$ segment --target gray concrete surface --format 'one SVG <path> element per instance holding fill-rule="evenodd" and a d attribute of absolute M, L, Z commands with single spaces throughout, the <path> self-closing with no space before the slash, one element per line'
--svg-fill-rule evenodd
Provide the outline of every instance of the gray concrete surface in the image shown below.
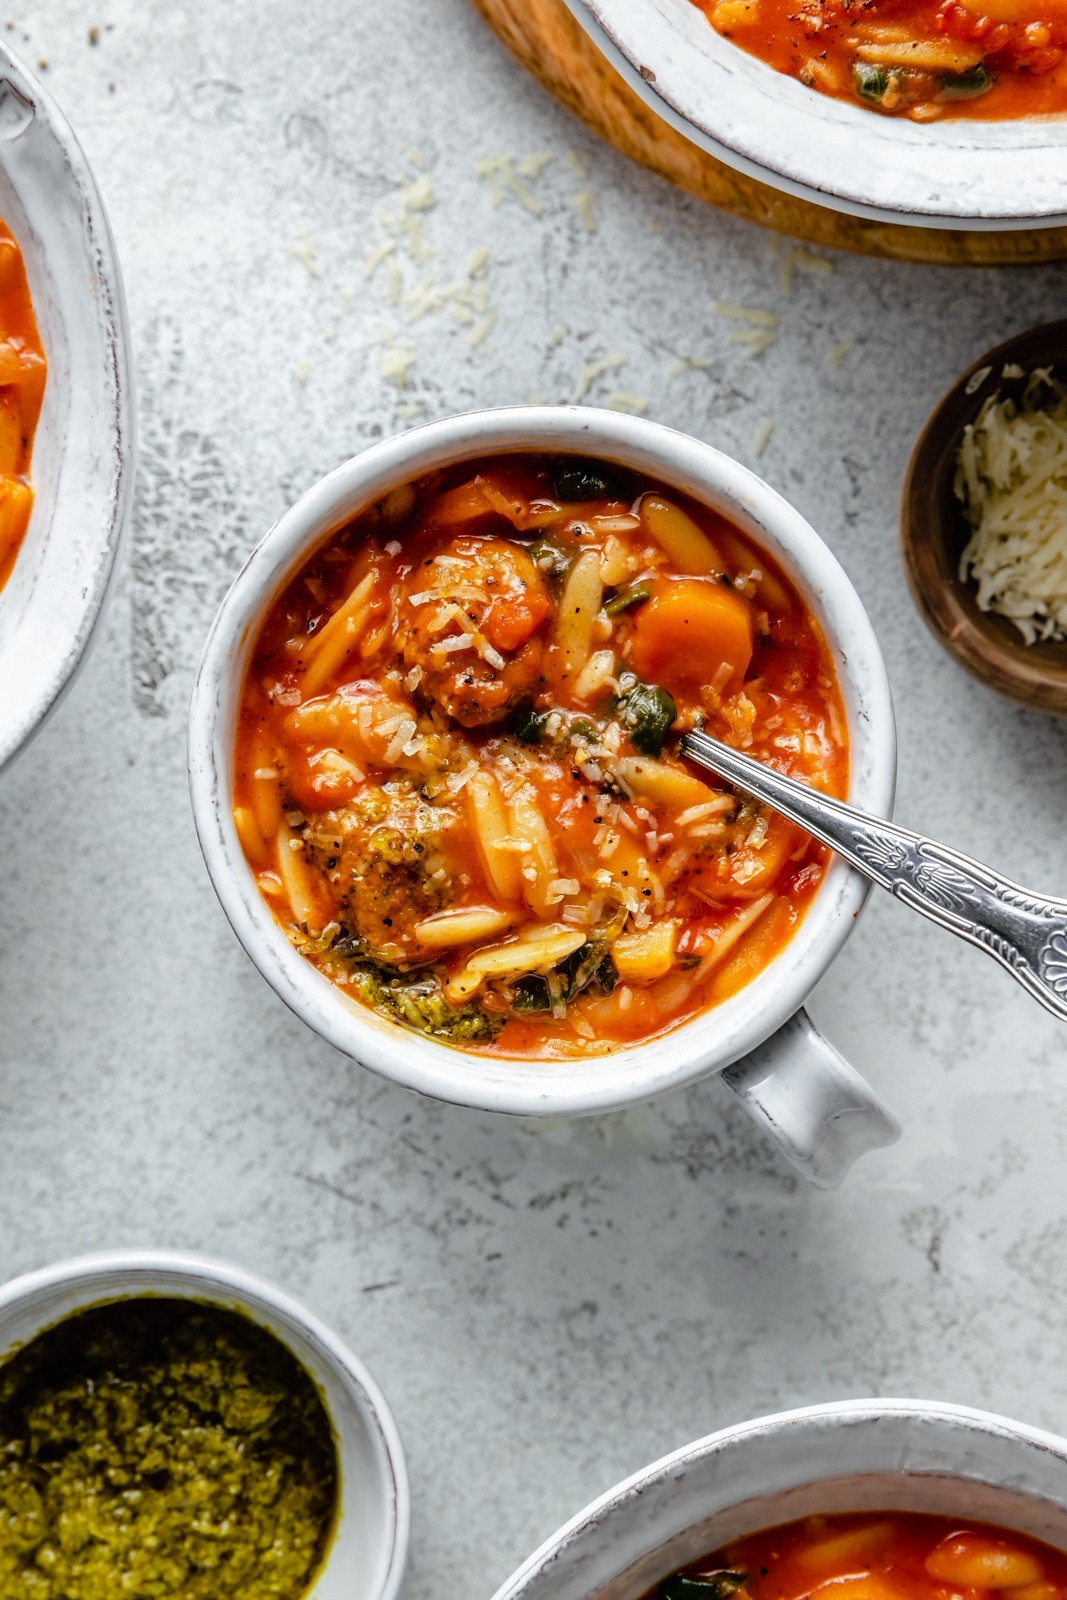
<path fill-rule="evenodd" d="M 749 460 L 764 418 L 775 426 L 757 465 L 819 528 L 855 581 L 882 640 L 897 699 L 901 752 L 898 816 L 1052 892 L 1067 893 L 1062 824 L 1067 729 L 994 700 L 938 651 L 908 601 L 895 546 L 898 487 L 911 442 L 938 394 L 984 346 L 1064 310 L 1064 269 L 955 272 L 824 255 L 786 268 L 776 239 L 689 202 L 599 145 L 521 73 L 462 0 L 237 1 L 12 0 L 10 40 L 43 74 L 80 134 L 108 203 L 124 266 L 137 354 L 143 441 L 136 524 L 120 590 L 95 656 L 57 718 L 0 789 L 0 1272 L 6 1276 L 91 1247 L 154 1242 L 203 1248 L 246 1263 L 303 1296 L 365 1356 L 392 1401 L 409 1451 L 415 1510 L 408 1596 L 484 1596 L 563 1519 L 630 1470 L 722 1423 L 820 1398 L 909 1393 L 973 1403 L 1067 1431 L 1067 1035 L 989 962 L 879 896 L 814 1000 L 813 1014 L 903 1117 L 903 1142 L 864 1160 L 838 1194 L 799 1186 L 715 1081 L 642 1110 L 583 1124 L 535 1127 L 422 1102 L 342 1060 L 289 1015 L 246 961 L 213 898 L 190 824 L 183 728 L 192 672 L 212 611 L 243 554 L 305 485 L 369 441 L 425 417 L 542 396 L 624 400 Z M 424 173 L 420 240 L 404 232 L 397 305 L 387 259 L 366 276 L 405 190 Z M 760 355 L 731 340 L 745 325 L 710 311 L 713 299 L 775 310 L 781 329 Z M 544 151 L 553 159 L 517 186 L 517 163 Z M 467 277 L 485 247 L 485 277 Z"/>

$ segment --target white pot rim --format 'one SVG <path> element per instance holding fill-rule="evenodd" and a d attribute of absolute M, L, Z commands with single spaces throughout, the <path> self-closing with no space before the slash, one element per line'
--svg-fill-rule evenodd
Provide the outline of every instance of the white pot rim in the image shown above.
<path fill-rule="evenodd" d="M 693 142 L 733 168 L 801 199 L 873 221 L 956 230 L 1005 231 L 1067 224 L 1067 116 L 1042 116 L 989 122 L 960 118 L 918 124 L 823 95 L 773 68 L 720 36 L 691 0 L 565 0 L 574 16 L 643 102 Z"/>
<path fill-rule="evenodd" d="M 895 734 L 890 690 L 878 644 L 858 597 L 833 555 L 794 508 L 753 473 L 707 444 L 643 419 L 581 407 L 514 407 L 471 413 L 422 426 L 373 446 L 317 483 L 285 514 L 252 553 L 219 610 L 203 651 L 190 709 L 189 766 L 194 818 L 208 870 L 227 917 L 252 960 L 293 1011 L 344 1054 L 409 1088 L 456 1104 L 523 1115 L 580 1115 L 619 1109 L 689 1083 L 747 1054 L 795 1013 L 839 950 L 867 896 L 868 883 L 839 859 L 832 860 L 822 886 L 787 949 L 739 995 L 666 1035 L 589 1061 L 523 1062 L 470 1054 L 399 1029 L 345 997 L 294 950 L 266 907 L 239 846 L 232 820 L 233 736 L 241 681 L 256 631 L 273 598 L 323 538 L 393 486 L 447 463 L 505 451 L 585 454 L 619 461 L 714 505 L 773 550 L 821 624 L 835 657 L 849 721 L 852 802 L 882 817 L 891 812 L 895 774 Z"/>
<path fill-rule="evenodd" d="M 257 1321 L 257 1312 L 266 1313 L 302 1335 L 353 1399 L 377 1440 L 384 1465 L 390 1525 L 386 1532 L 387 1554 L 373 1600 L 396 1600 L 403 1576 L 410 1533 L 411 1505 L 405 1454 L 398 1429 L 387 1400 L 366 1365 L 336 1333 L 301 1302 L 274 1283 L 235 1264 L 209 1254 L 171 1249 L 123 1249 L 79 1255 L 23 1274 L 0 1286 L 0 1340 L 6 1317 L 54 1291 L 81 1285 L 90 1293 L 99 1284 L 101 1304 L 139 1297 L 138 1281 L 172 1278 L 176 1297 L 202 1301 L 230 1302 Z M 74 1314 L 69 1311 L 41 1323 L 38 1333 Z M 329 1548 L 319 1576 L 327 1572 L 330 1559 Z M 123 1287 L 115 1288 L 116 1276 L 124 1280 Z"/>
<path fill-rule="evenodd" d="M 519 1600 L 525 1591 L 567 1559 L 581 1560 L 580 1552 L 589 1539 L 612 1518 L 625 1513 L 650 1496 L 656 1488 L 678 1482 L 688 1470 L 715 1457 L 726 1458 L 747 1446 L 780 1439 L 787 1434 L 819 1432 L 891 1419 L 902 1422 L 972 1431 L 988 1438 L 1032 1448 L 1040 1456 L 1055 1458 L 1067 1469 L 1067 1440 L 1050 1432 L 987 1411 L 955 1403 L 908 1398 L 838 1400 L 772 1413 L 724 1427 L 665 1455 L 625 1479 L 589 1503 L 539 1546 L 498 1589 L 492 1600 Z M 833 1471 L 814 1469 L 809 1482 L 813 1485 L 835 1481 Z M 968 1464 L 960 1454 L 959 1477 L 966 1479 Z M 1006 1476 L 1002 1488 L 1016 1488 Z"/>

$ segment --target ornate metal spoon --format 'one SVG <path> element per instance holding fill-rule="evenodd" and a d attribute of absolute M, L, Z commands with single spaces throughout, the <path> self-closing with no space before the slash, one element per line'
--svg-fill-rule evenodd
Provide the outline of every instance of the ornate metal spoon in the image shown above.
<path fill-rule="evenodd" d="M 681 745 L 688 758 L 724 777 L 781 813 L 836 851 L 864 875 L 931 920 L 991 954 L 1038 1000 L 1059 1018 L 1067 1022 L 1067 901 L 1035 895 L 959 852 L 886 821 L 874 818 L 792 779 L 699 731 L 686 735 Z"/>

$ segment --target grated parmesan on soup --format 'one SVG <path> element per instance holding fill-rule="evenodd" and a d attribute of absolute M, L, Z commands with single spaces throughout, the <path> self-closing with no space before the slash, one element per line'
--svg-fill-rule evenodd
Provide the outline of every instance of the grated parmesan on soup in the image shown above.
<path fill-rule="evenodd" d="M 960 560 L 960 580 L 975 579 L 978 608 L 1008 617 L 1021 632 L 1026 644 L 1067 638 L 1067 392 L 1052 382 L 1048 368 L 1035 371 L 1023 397 L 1023 408 L 994 394 L 984 405 L 975 423 L 966 427 L 957 458 L 955 488 L 973 532 Z M 1052 402 L 1040 410 L 1037 400 L 1042 389 L 1049 390 Z"/>

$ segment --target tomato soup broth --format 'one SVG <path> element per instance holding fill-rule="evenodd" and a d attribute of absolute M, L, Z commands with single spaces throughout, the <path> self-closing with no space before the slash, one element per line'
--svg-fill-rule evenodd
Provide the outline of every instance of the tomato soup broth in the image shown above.
<path fill-rule="evenodd" d="M 46 375 L 46 364 L 33 310 L 21 250 L 7 228 L 0 221 L 0 588 L 7 582 L 26 532 L 34 500 L 29 475 L 33 439 L 43 398 Z"/>
<path fill-rule="evenodd" d="M 714 1552 L 663 1581 L 645 1600 L 822 1600 L 1062 1600 L 1067 1591 L 1067 1558 L 1061 1552 L 1024 1535 L 994 1526 L 920 1513 L 867 1513 L 813 1517 L 760 1532 Z"/>
<path fill-rule="evenodd" d="M 585 1056 L 651 1036 L 732 995 L 766 966 L 792 936 L 823 877 L 829 852 L 763 806 L 692 769 L 677 753 L 681 733 L 698 725 L 791 775 L 842 798 L 849 784 L 845 720 L 831 657 L 817 625 L 777 566 L 726 520 L 659 484 L 595 462 L 512 455 L 464 465 L 397 489 L 330 539 L 292 581 L 261 627 L 243 689 L 235 763 L 235 826 L 261 891 L 297 949 L 347 994 L 393 1020 L 468 1049 L 518 1058 Z"/>
<path fill-rule="evenodd" d="M 891 115 L 904 115 L 924 123 L 944 116 L 1002 120 L 1067 112 L 1067 10 L 1061 0 L 694 0 L 719 33 L 784 74 L 797 77 L 816 90 Z"/>

